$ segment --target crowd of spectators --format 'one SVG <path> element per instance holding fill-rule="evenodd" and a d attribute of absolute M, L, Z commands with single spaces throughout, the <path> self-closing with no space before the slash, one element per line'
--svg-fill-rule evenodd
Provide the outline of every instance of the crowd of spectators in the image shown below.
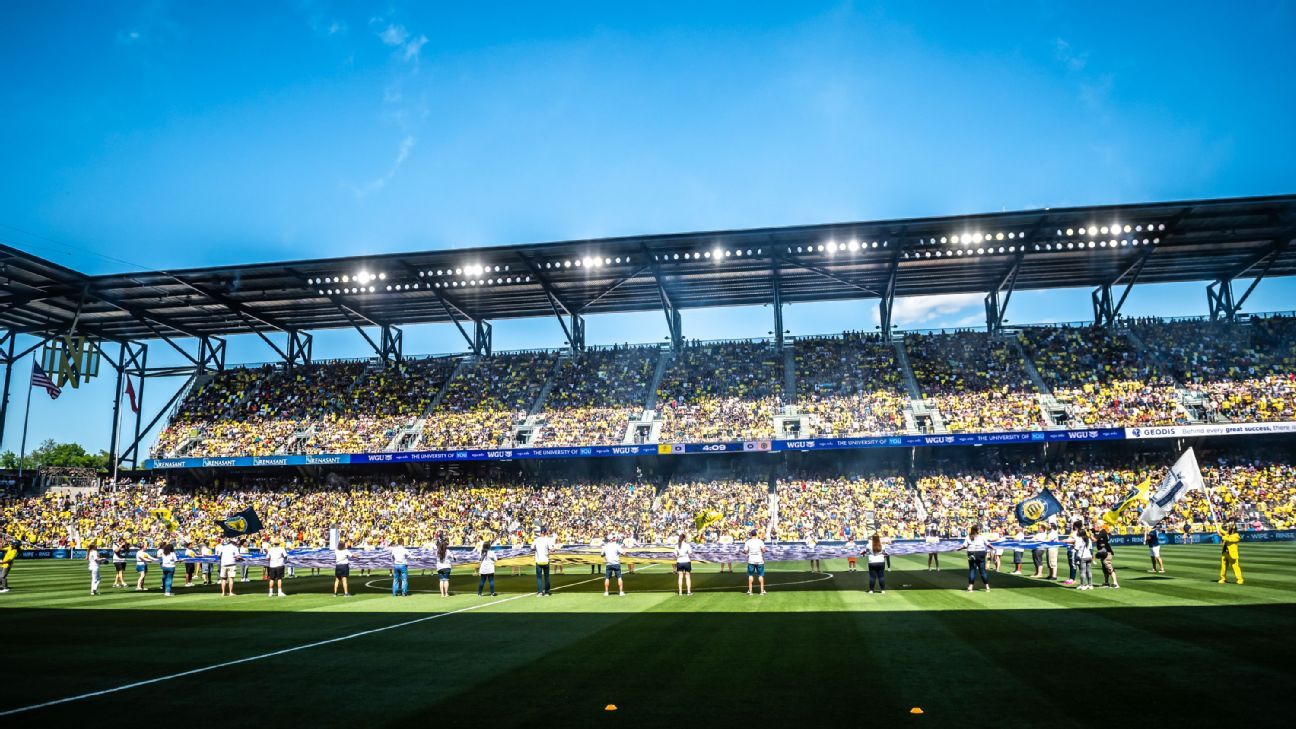
<path fill-rule="evenodd" d="M 547 445 L 604 445 L 621 443 L 625 437 L 629 421 L 642 413 L 656 365 L 661 353 L 659 348 L 639 346 L 589 350 L 561 362 L 545 405 L 543 427 L 536 443 Z"/>
<path fill-rule="evenodd" d="M 905 344 L 911 366 L 923 398 L 934 402 L 950 432 L 1031 430 L 1042 427 L 1040 406 L 1020 353 L 1009 343 L 981 331 L 959 331 L 951 333 L 917 333 L 906 335 Z"/>
<path fill-rule="evenodd" d="M 317 482 L 300 477 L 246 478 L 192 490 L 167 487 L 163 482 L 142 482 L 77 494 L 49 492 L 39 497 L 7 496 L 0 500 L 0 533 L 27 546 L 44 547 L 174 542 L 199 547 L 220 537 L 216 520 L 252 507 L 265 525 L 256 542 L 280 537 L 293 546 L 324 547 L 331 528 L 338 528 L 343 540 L 365 548 L 387 544 L 428 545 L 443 533 L 453 544 L 474 544 L 487 537 L 501 543 L 528 543 L 542 526 L 550 528 L 562 543 L 587 543 L 614 533 L 641 543 L 669 543 L 682 532 L 695 535 L 698 514 L 715 511 L 720 517 L 701 537 L 709 541 L 742 540 L 753 528 L 763 535 L 772 525 L 768 477 L 728 473 L 679 475 L 663 487 L 645 478 L 616 476 L 524 478 L 501 475 L 449 474 L 431 481 L 381 475 L 347 481 L 334 475 Z M 960 535 L 973 523 L 990 533 L 1011 535 L 1020 530 L 1012 508 L 1047 486 L 1063 505 L 1065 517 L 1097 525 L 1106 511 L 1147 478 L 1156 486 L 1170 465 L 1164 457 L 1146 454 L 1114 460 L 1080 456 L 1045 466 L 1027 461 L 998 464 L 938 463 L 912 474 L 912 487 L 900 473 L 803 471 L 783 476 L 777 481 L 778 515 L 775 536 L 784 540 L 861 538 L 876 531 L 893 538 Z M 1191 490 L 1166 525 L 1175 530 L 1187 520 L 1197 533 L 1210 527 L 1212 510 L 1221 519 L 1238 522 L 1243 529 L 1296 528 L 1296 465 L 1287 457 L 1218 456 L 1200 462 L 1207 491 Z M 1127 511 L 1117 523 L 1117 533 L 1139 533 L 1138 508 Z"/>
<path fill-rule="evenodd" d="M 1287 314 L 1265 317 L 1254 317 L 1242 322 L 1186 320 L 1164 322 L 1154 319 L 1133 321 L 1133 328 L 1153 353 L 1188 391 L 1200 393 L 1205 399 L 1208 418 L 1235 421 L 1271 421 L 1296 419 L 1296 318 Z"/>
<path fill-rule="evenodd" d="M 731 343 L 696 343 L 686 346 L 676 353 L 662 379 L 657 392 L 657 406 L 663 421 L 660 438 L 662 442 L 720 441 L 738 439 L 768 439 L 774 436 L 774 417 L 780 409 L 783 389 L 783 355 L 766 342 L 735 342 Z"/>
<path fill-rule="evenodd" d="M 429 449 L 510 446 L 509 434 L 535 403 L 546 382 L 553 378 L 535 443 L 547 445 L 615 444 L 625 439 L 627 424 L 645 406 L 660 348 L 627 346 L 592 350 L 558 361 L 555 353 L 506 353 L 463 364 L 456 358 L 409 359 L 391 366 L 355 361 L 232 369 L 217 373 L 182 400 L 152 449 L 154 457 L 225 457 L 282 453 L 371 452 L 386 448 L 402 430 L 424 418 L 421 435 L 414 447 Z M 1123 331 L 1092 327 L 1043 326 L 1023 328 L 1016 344 L 980 331 L 908 334 L 904 341 L 921 396 L 939 412 L 951 432 L 1026 430 L 1044 427 L 1040 403 L 1021 354 L 1024 349 L 1074 426 L 1144 426 L 1181 424 L 1200 416 L 1209 420 L 1268 421 L 1296 419 L 1296 317 L 1272 315 L 1239 322 L 1132 320 L 1127 323 L 1152 356 L 1139 351 Z M 754 440 L 775 437 L 774 419 L 785 402 L 785 355 L 764 342 L 691 343 L 672 355 L 656 392 L 662 442 Z M 888 434 L 904 431 L 907 401 L 902 372 L 892 345 L 877 335 L 852 333 L 837 337 L 799 338 L 792 346 L 798 406 L 813 434 L 847 436 Z M 433 413 L 431 404 L 444 388 L 445 396 Z"/>
<path fill-rule="evenodd" d="M 894 347 L 874 334 L 845 333 L 842 337 L 797 338 L 794 351 L 798 410 L 809 417 L 810 430 L 815 434 L 829 436 L 861 436 L 899 433 L 905 429 L 904 411 L 908 401 Z"/>
<path fill-rule="evenodd" d="M 508 445 L 511 431 L 527 414 L 553 370 L 556 355 L 548 351 L 497 355 L 479 360 L 461 371 L 448 385 L 444 397 L 424 424 L 419 447 L 431 450 L 469 448 L 487 448 Z"/>
<path fill-rule="evenodd" d="M 778 490 L 778 537 L 784 541 L 801 540 L 812 536 L 816 541 L 858 539 L 876 532 L 890 538 L 910 538 L 922 536 L 921 524 L 914 491 L 908 487 L 904 476 L 898 474 L 884 475 L 856 474 L 833 476 L 798 474 L 779 481 Z"/>
<path fill-rule="evenodd" d="M 1177 403 L 1173 381 L 1159 373 L 1141 358 L 1125 335 L 1106 327 L 1088 326 L 1025 327 L 1019 336 L 1022 345 L 1057 400 L 1066 406 L 1070 425 L 1095 427 L 1171 425 L 1186 423 L 1186 413 Z"/>

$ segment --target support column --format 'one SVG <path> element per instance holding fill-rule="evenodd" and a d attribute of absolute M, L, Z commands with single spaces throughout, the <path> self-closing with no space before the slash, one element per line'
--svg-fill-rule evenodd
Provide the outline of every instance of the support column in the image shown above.
<path fill-rule="evenodd" d="M 772 275 L 773 283 L 772 292 L 774 315 L 774 341 L 777 350 L 782 351 L 784 344 L 784 332 L 781 290 L 780 261 L 776 255 L 773 260 Z"/>
<path fill-rule="evenodd" d="M 474 339 L 473 350 L 475 355 L 479 357 L 488 357 L 492 355 L 493 347 L 493 327 L 489 322 L 482 320 L 474 320 Z"/>
<path fill-rule="evenodd" d="M 1235 301 L 1233 292 L 1231 279 L 1220 279 L 1209 285 L 1206 290 L 1210 318 L 1214 321 L 1220 320 L 1229 321 L 1235 321 L 1239 308 Z"/>
<path fill-rule="evenodd" d="M 584 318 L 573 313 L 570 317 L 570 347 L 573 354 L 583 352 L 586 347 L 586 335 L 585 322 Z"/>
<path fill-rule="evenodd" d="M 124 364 L 126 359 L 127 344 L 123 342 L 119 347 L 117 362 L 114 366 L 116 373 L 112 412 L 112 421 L 110 433 L 109 468 L 118 463 L 118 440 L 121 402 L 123 391 Z"/>
<path fill-rule="evenodd" d="M 381 339 L 379 355 L 384 364 L 400 362 L 403 357 L 403 331 L 397 327 L 385 323 L 381 329 Z"/>
<path fill-rule="evenodd" d="M 0 362 L 4 367 L 4 374 L 2 388 L 0 392 L 0 446 L 3 445 L 10 391 L 11 387 L 12 369 L 14 362 L 14 346 L 16 335 L 12 332 L 8 332 L 0 339 Z"/>
<path fill-rule="evenodd" d="M 1097 326 L 1111 327 L 1115 325 L 1116 314 L 1112 299 L 1111 285 L 1103 285 L 1093 290 L 1091 295 L 1093 307 L 1093 319 Z"/>
<path fill-rule="evenodd" d="M 289 330 L 288 335 L 287 350 L 285 360 L 286 366 L 290 370 L 299 365 L 309 365 L 312 360 L 313 338 L 310 333 L 299 330 Z"/>

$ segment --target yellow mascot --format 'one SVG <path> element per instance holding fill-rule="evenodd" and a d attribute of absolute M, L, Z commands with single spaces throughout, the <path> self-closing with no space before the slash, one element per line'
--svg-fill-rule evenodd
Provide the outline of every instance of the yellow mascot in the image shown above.
<path fill-rule="evenodd" d="M 1236 525 L 1230 524 L 1226 531 L 1217 525 L 1217 532 L 1221 538 L 1222 548 L 1220 567 L 1219 583 L 1225 583 L 1226 571 L 1230 565 L 1238 585 L 1244 584 L 1243 578 L 1240 566 L 1238 545 L 1240 541 L 1240 537 L 1237 533 Z"/>

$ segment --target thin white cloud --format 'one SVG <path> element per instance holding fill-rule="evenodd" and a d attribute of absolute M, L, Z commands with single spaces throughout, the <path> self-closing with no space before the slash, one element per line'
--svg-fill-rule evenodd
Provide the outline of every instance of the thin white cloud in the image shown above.
<path fill-rule="evenodd" d="M 402 46 L 409 36 L 408 32 L 402 25 L 390 24 L 378 34 L 384 44 L 392 46 Z"/>
<path fill-rule="evenodd" d="M 409 62 L 413 60 L 417 60 L 423 46 L 428 42 L 428 38 L 424 35 L 419 35 L 404 45 L 402 49 L 402 57 L 405 62 Z"/>
<path fill-rule="evenodd" d="M 416 141 L 415 137 L 408 135 L 401 142 L 397 155 L 385 173 L 361 185 L 352 185 L 352 190 L 357 198 L 363 198 L 384 188 L 392 180 L 408 157 Z"/>
<path fill-rule="evenodd" d="M 933 328 L 946 327 L 961 327 L 970 326 L 970 321 L 976 314 L 967 314 L 954 320 L 951 315 L 962 313 L 970 306 L 980 306 L 983 294 L 949 294 L 896 298 L 893 314 L 893 323 L 901 328 L 921 328 L 921 324 Z M 874 311 L 874 321 L 878 321 L 878 313 Z"/>

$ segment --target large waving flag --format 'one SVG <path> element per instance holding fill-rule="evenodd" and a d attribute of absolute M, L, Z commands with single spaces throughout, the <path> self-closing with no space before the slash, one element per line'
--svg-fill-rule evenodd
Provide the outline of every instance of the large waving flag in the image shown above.
<path fill-rule="evenodd" d="M 1131 508 L 1148 500 L 1148 494 L 1151 488 L 1151 482 L 1149 478 L 1134 486 L 1115 504 L 1102 516 L 1102 520 L 1109 525 L 1114 527 L 1118 525 L 1122 515 Z"/>
<path fill-rule="evenodd" d="M 1154 526 L 1164 519 L 1173 510 L 1175 505 L 1192 489 L 1205 488 L 1193 449 L 1189 448 L 1176 462 L 1158 488 L 1150 497 L 1149 502 L 1140 515 L 1140 522 L 1148 526 Z"/>
<path fill-rule="evenodd" d="M 219 519 L 215 522 L 222 528 L 224 537 L 236 537 L 256 533 L 262 529 L 262 523 L 251 506 L 243 511 L 224 519 Z"/>
<path fill-rule="evenodd" d="M 1030 526 L 1061 512 L 1062 506 L 1048 488 L 1044 488 L 1041 492 L 1017 504 L 1015 508 L 1016 517 L 1023 526 Z"/>

